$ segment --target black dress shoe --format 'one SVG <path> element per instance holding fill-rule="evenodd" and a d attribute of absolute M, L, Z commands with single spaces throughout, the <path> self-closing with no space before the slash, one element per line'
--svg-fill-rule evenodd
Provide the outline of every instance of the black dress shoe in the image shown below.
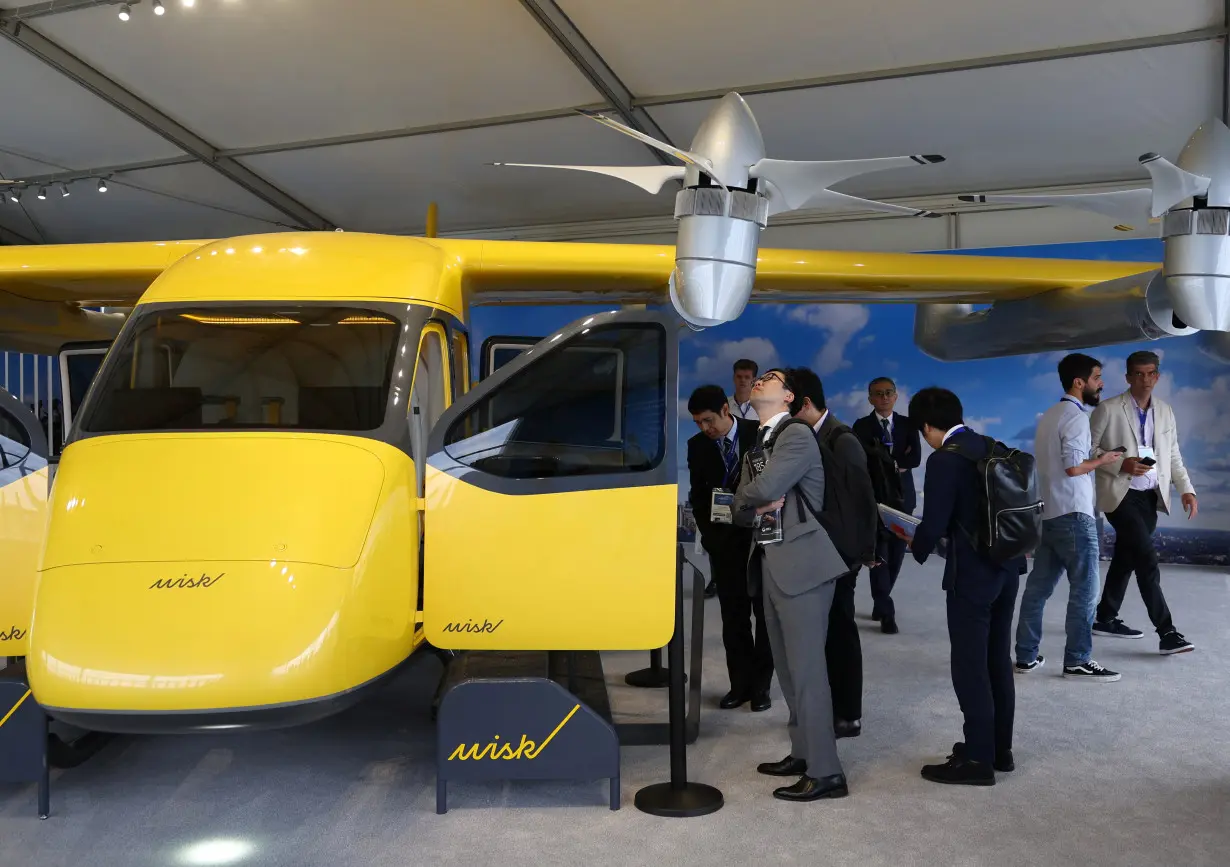
<path fill-rule="evenodd" d="M 769 710 L 772 705 L 771 698 L 767 692 L 762 692 L 754 695 L 751 699 L 750 709 L 754 712 L 761 712 Z"/>
<path fill-rule="evenodd" d="M 714 580 L 710 579 L 704 590 L 704 598 L 712 598 L 716 596 L 718 591 Z"/>
<path fill-rule="evenodd" d="M 834 725 L 834 731 L 837 739 L 857 737 L 861 735 L 861 720 L 852 720 L 836 719 Z"/>
<path fill-rule="evenodd" d="M 788 756 L 777 762 L 762 763 L 756 768 L 759 773 L 772 776 L 795 776 L 805 774 L 807 769 L 807 764 L 805 760 Z"/>
<path fill-rule="evenodd" d="M 881 631 L 885 634 L 897 634 L 899 630 L 894 617 L 887 617 L 882 619 L 881 624 Z"/>
<path fill-rule="evenodd" d="M 990 764 L 953 756 L 943 765 L 927 765 L 922 768 L 921 775 L 927 780 L 938 783 L 956 785 L 993 786 L 996 782 L 994 771 Z"/>
<path fill-rule="evenodd" d="M 773 793 L 774 797 L 784 800 L 802 802 L 824 799 L 840 798 L 848 796 L 849 792 L 844 774 L 838 774 L 821 778 L 815 778 L 804 775 L 799 781 L 790 786 L 776 789 Z"/>
<path fill-rule="evenodd" d="M 720 709 L 731 709 L 738 708 L 749 700 L 748 696 L 740 692 L 737 692 L 732 690 L 725 695 L 719 702 Z"/>
<path fill-rule="evenodd" d="M 992 765 L 995 771 L 1007 773 L 1015 770 L 1013 755 L 1010 749 L 1006 754 L 997 754 Z M 964 742 L 957 742 L 953 744 L 952 754 L 946 758 L 950 760 L 954 758 L 964 758 L 965 754 L 965 746 Z"/>

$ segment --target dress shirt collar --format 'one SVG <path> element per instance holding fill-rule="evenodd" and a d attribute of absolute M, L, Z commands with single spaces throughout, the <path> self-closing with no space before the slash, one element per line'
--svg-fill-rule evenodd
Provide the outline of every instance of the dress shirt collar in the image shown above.
<path fill-rule="evenodd" d="M 814 432 L 818 433 L 823 425 L 829 414 L 829 410 L 826 409 L 822 415 L 819 420 L 813 427 Z"/>
<path fill-rule="evenodd" d="M 954 434 L 966 428 L 965 424 L 960 424 L 948 430 L 944 436 L 942 441 L 942 445 L 948 441 Z"/>
<path fill-rule="evenodd" d="M 774 416 L 766 423 L 760 426 L 762 429 L 766 429 L 766 437 L 776 428 L 781 421 L 789 417 L 789 411 L 782 411 Z"/>

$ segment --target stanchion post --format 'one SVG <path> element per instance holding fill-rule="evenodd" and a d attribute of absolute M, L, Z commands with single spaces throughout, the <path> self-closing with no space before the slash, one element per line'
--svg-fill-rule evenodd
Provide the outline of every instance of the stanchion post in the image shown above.
<path fill-rule="evenodd" d="M 706 815 L 723 807 L 723 794 L 716 788 L 705 784 L 689 782 L 687 778 L 685 716 L 684 657 L 683 574 L 685 562 L 683 548 L 681 544 L 677 549 L 675 614 L 675 630 L 668 646 L 669 694 L 670 782 L 649 785 L 636 793 L 634 804 L 639 810 L 653 815 L 676 818 Z"/>

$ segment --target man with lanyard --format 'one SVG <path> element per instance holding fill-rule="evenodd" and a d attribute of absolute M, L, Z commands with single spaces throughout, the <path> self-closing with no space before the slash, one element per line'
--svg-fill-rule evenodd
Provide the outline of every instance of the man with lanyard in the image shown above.
<path fill-rule="evenodd" d="M 1121 675 L 1104 668 L 1091 658 L 1093 621 L 1099 582 L 1099 544 L 1094 507 L 1093 474 L 1098 467 L 1117 461 L 1122 453 L 1113 451 L 1091 458 L 1090 424 L 1084 406 L 1097 407 L 1103 386 L 1100 361 L 1080 353 L 1066 356 L 1057 367 L 1065 395 L 1042 415 L 1036 429 L 1035 454 L 1044 507 L 1041 538 L 1021 600 L 1016 637 L 1016 674 L 1027 674 L 1043 666 L 1044 658 L 1039 652 L 1044 608 L 1062 574 L 1066 571 L 1069 583 L 1063 677 L 1090 682 L 1115 682 Z"/>
<path fill-rule="evenodd" d="M 867 443 L 881 442 L 892 457 L 900 486 L 901 500 L 883 504 L 912 515 L 917 507 L 916 489 L 912 471 L 920 465 L 922 454 L 919 432 L 908 417 L 893 411 L 899 396 L 892 378 L 880 376 L 872 380 L 868 387 L 868 400 L 874 412 L 855 421 L 852 427 L 856 434 Z M 895 604 L 891 594 L 899 575 L 907 548 L 904 541 L 886 533 L 879 538 L 877 553 L 878 564 L 870 569 L 870 587 L 873 600 L 872 619 L 881 622 L 881 631 L 886 634 L 898 634 Z"/>
<path fill-rule="evenodd" d="M 758 366 L 755 361 L 745 358 L 734 362 L 733 371 L 734 394 L 729 397 L 729 406 L 731 415 L 737 418 L 759 423 L 756 412 L 751 402 L 751 393 L 753 382 L 758 375 Z"/>
<path fill-rule="evenodd" d="M 754 382 L 751 398 L 761 423 L 753 450 L 742 463 L 740 486 L 734 498 L 734 521 L 752 529 L 755 543 L 748 569 L 749 585 L 762 587 L 766 622 L 779 682 L 790 713 L 787 726 L 792 752 L 780 761 L 761 763 L 756 770 L 770 776 L 799 776 L 797 783 L 774 790 L 774 797 L 790 801 L 810 801 L 848 796 L 847 782 L 838 755 L 825 652 L 829 616 L 837 578 L 850 571 L 816 515 L 824 503 L 825 472 L 819 447 L 808 423 L 789 417 L 797 393 L 787 371 L 769 370 Z"/>
<path fill-rule="evenodd" d="M 751 530 L 733 525 L 731 506 L 740 481 L 740 461 L 755 445 L 758 426 L 755 422 L 732 418 L 724 391 L 717 385 L 705 385 L 693 391 L 687 407 L 700 432 L 688 440 L 687 455 L 690 483 L 689 497 L 701 542 L 709 560 L 712 582 L 716 586 L 722 620 L 722 635 L 731 689 L 719 702 L 721 709 L 733 709 L 749 702 L 752 711 L 766 711 L 772 706 L 769 694 L 773 671 L 773 661 L 766 626 L 761 593 L 748 594 L 747 567 L 752 544 Z M 755 617 L 754 633 L 750 622 Z"/>
<path fill-rule="evenodd" d="M 1159 653 L 1166 655 L 1189 652 L 1195 648 L 1175 627 L 1160 585 L 1161 573 L 1152 538 L 1160 510 L 1170 514 L 1170 483 L 1178 489 L 1189 520 L 1197 515 L 1196 495 L 1179 450 L 1176 420 L 1171 406 L 1152 394 L 1160 375 L 1160 357 L 1149 351 L 1136 351 L 1127 358 L 1127 392 L 1102 402 L 1090 419 L 1092 443 L 1106 452 L 1123 447 L 1127 456 L 1098 468 L 1096 482 L 1098 507 L 1104 511 L 1116 534 L 1114 552 L 1093 626 L 1094 635 L 1140 640 L 1143 633 L 1124 624 L 1118 617 L 1130 574 L 1135 571 L 1140 594 L 1159 637 Z"/>

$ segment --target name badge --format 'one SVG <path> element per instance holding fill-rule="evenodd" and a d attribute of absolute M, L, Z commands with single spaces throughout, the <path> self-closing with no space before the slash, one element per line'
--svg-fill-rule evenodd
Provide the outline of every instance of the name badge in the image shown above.
<path fill-rule="evenodd" d="M 1140 446 L 1138 450 L 1138 458 L 1143 459 L 1147 458 L 1156 460 L 1156 453 L 1154 447 Z"/>
<path fill-rule="evenodd" d="M 710 521 L 715 524 L 732 524 L 733 512 L 733 502 L 734 494 L 726 489 L 718 488 L 711 491 L 711 500 Z"/>
<path fill-rule="evenodd" d="M 780 543 L 783 539 L 781 523 L 781 509 L 761 515 L 754 530 L 754 539 L 757 544 L 766 545 Z"/>

